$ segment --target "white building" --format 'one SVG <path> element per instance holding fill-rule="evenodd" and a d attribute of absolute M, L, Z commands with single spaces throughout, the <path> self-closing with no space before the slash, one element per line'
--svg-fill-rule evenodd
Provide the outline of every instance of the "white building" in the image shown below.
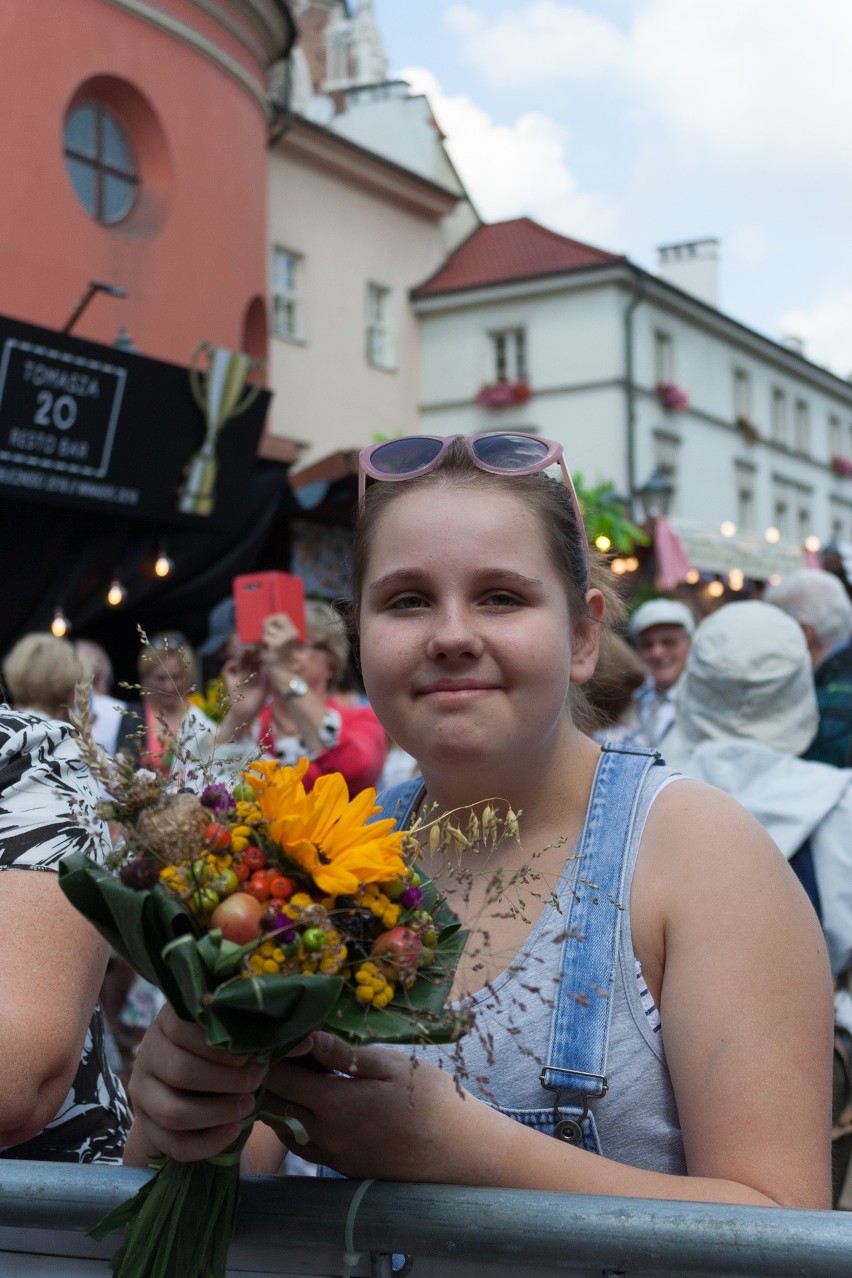
<path fill-rule="evenodd" d="M 651 275 L 624 258 L 559 235 L 526 218 L 479 227 L 413 295 L 420 326 L 422 373 L 421 423 L 428 433 L 472 433 L 507 427 L 532 431 L 563 442 L 569 466 L 590 483 L 607 478 L 622 492 L 634 495 L 657 469 L 675 485 L 670 520 L 682 534 L 695 567 L 720 572 L 740 565 L 748 576 L 765 577 L 801 562 L 805 537 L 852 541 L 852 476 L 852 431 L 852 385 L 807 360 L 800 351 L 770 340 L 721 313 L 715 306 L 716 242 L 671 246 L 661 251 L 661 275 Z M 476 397 L 485 398 L 510 400 L 501 407 L 483 407 Z M 723 522 L 737 531 L 726 539 L 718 531 Z"/>

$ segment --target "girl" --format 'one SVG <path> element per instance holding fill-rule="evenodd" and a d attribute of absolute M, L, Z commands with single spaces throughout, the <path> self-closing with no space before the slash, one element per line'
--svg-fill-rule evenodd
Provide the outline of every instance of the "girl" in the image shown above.
<path fill-rule="evenodd" d="M 381 800 L 407 824 L 414 813 L 447 812 L 499 796 L 521 812 L 521 843 L 504 840 L 492 854 L 471 849 L 462 879 L 424 857 L 458 915 L 475 931 L 457 975 L 456 992 L 473 1002 L 477 1027 L 463 1046 L 465 1086 L 460 1088 L 437 1047 L 409 1053 L 377 1047 L 355 1051 L 324 1033 L 309 1039 L 310 1065 L 295 1057 L 270 1069 L 265 1106 L 301 1120 L 311 1139 L 300 1153 L 347 1176 L 751 1204 L 829 1207 L 831 984 L 818 923 L 785 860 L 754 820 L 727 795 L 669 772 L 653 754 L 602 750 L 581 731 L 580 689 L 594 671 L 605 606 L 567 472 L 564 487 L 540 473 L 562 455 L 559 444 L 512 434 L 447 440 L 412 436 L 364 450 L 351 617 L 368 697 L 391 737 L 419 761 L 423 775 Z M 213 1156 L 234 1138 L 261 1076 L 255 1066 L 205 1047 L 198 1031 L 164 1010 L 141 1047 L 131 1092 L 137 1116 L 127 1160 L 141 1163 L 157 1152 L 188 1160 Z M 246 1170 L 274 1172 L 285 1152 L 289 1129 L 256 1126 Z M 502 884 L 520 883 L 521 905 L 509 891 L 493 906 L 496 872 Z"/>

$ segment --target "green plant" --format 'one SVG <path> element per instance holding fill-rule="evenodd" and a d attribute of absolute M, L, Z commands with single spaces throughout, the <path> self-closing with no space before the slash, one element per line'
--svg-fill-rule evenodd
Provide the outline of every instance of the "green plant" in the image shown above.
<path fill-rule="evenodd" d="M 574 476 L 575 487 L 582 510 L 589 540 L 593 543 L 600 537 L 607 537 L 613 549 L 625 554 L 631 553 L 636 546 L 649 544 L 649 537 L 641 528 L 630 520 L 625 513 L 622 501 L 617 499 L 614 484 L 610 481 L 599 481 L 594 485 L 586 485 L 581 474 L 577 472 Z"/>

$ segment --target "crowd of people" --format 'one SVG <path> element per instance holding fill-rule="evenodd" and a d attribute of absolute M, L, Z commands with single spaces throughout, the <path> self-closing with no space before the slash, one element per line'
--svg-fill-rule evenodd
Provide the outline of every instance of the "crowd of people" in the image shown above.
<path fill-rule="evenodd" d="M 294 1164 L 292 1127 L 272 1115 L 299 1119 L 310 1139 L 298 1152 L 324 1174 L 729 1203 L 831 1207 L 832 1044 L 852 957 L 852 604 L 839 578 L 814 569 L 793 574 L 756 601 L 728 603 L 701 620 L 682 599 L 650 598 L 627 618 L 605 559 L 588 545 L 571 486 L 546 474 L 560 446 L 510 434 L 452 441 L 410 436 L 365 449 L 349 612 L 341 618 L 325 603 L 308 604 L 304 639 L 286 614 L 267 618 L 259 646 L 239 643 L 231 599 L 217 605 L 198 653 L 179 630 L 148 638 L 139 652 L 139 696 L 116 700 L 108 656 L 90 641 L 26 635 L 2 663 L 8 702 L 0 710 L 0 870 L 3 911 L 0 1064 L 13 1085 L 0 1101 L 0 1156 L 88 1161 L 212 1158 L 233 1141 L 262 1076 L 256 1064 L 206 1046 L 202 1033 L 134 981 L 60 895 L 53 872 L 65 852 L 82 847 L 105 859 L 111 833 L 94 815 L 97 795 L 67 719 L 76 684 L 92 677 L 91 712 L 98 741 L 190 786 L 194 775 L 231 775 L 253 757 L 311 760 L 305 782 L 341 771 L 353 793 L 391 781 L 379 799 L 404 827 L 419 813 L 471 808 L 497 795 L 522 813 L 519 839 L 465 853 L 490 872 L 464 876 L 424 845 L 421 862 L 478 943 L 460 962 L 452 997 L 475 1013 L 460 1081 L 456 1048 L 351 1048 L 320 1032 L 266 1076 L 265 1111 L 244 1152 L 245 1170 L 276 1175 Z M 531 862 L 540 890 L 492 904 L 488 882 L 519 882 Z M 214 666 L 225 694 L 215 715 L 204 698 L 202 661 Z M 338 690 L 357 644 L 364 697 Z M 63 982 L 43 957 L 46 916 L 52 951 L 63 954 Z M 98 993 L 124 1057 L 110 1061 Z M 796 1140 L 780 1120 L 795 1096 Z"/>

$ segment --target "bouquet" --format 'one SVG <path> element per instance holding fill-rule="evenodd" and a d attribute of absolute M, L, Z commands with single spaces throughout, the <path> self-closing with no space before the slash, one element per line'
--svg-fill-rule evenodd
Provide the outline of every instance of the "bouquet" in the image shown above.
<path fill-rule="evenodd" d="M 308 793 L 303 784 L 307 758 L 293 768 L 268 761 L 253 762 L 230 786 L 217 782 L 193 793 L 123 758 L 106 758 L 91 741 L 82 697 L 76 717 L 85 756 L 107 794 L 100 813 L 120 827 L 124 841 L 105 870 L 81 853 L 65 858 L 59 873 L 60 888 L 135 971 L 160 988 L 180 1017 L 200 1024 L 208 1043 L 264 1063 L 284 1055 L 320 1027 L 351 1043 L 437 1043 L 457 1040 L 469 1027 L 468 1020 L 444 1006 L 466 937 L 430 882 L 418 875 L 414 862 L 424 837 L 432 848 L 452 846 L 465 837 L 452 821 L 432 822 L 410 831 L 395 831 L 392 814 L 382 816 L 370 789 L 351 799 L 340 774 L 323 775 Z M 134 1198 L 109 1214 L 91 1232 L 99 1239 L 123 1226 L 126 1237 L 110 1263 L 117 1278 L 222 1278 L 234 1228 L 239 1190 L 239 1157 L 254 1120 L 262 1114 L 262 1090 L 237 1144 L 218 1158 L 190 1165 L 162 1159 L 155 1175 Z M 298 1121 L 289 1120 L 297 1144 L 308 1140 Z"/>

